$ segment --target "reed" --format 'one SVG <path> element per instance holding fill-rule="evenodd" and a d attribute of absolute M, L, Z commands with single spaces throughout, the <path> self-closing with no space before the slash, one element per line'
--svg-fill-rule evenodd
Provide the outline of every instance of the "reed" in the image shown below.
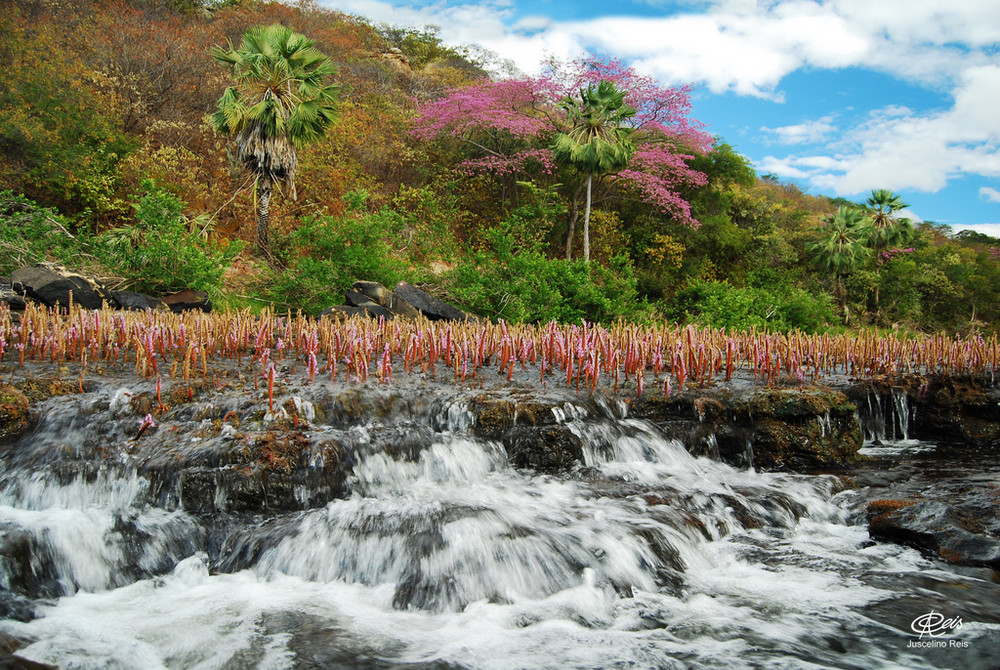
<path fill-rule="evenodd" d="M 160 412 L 159 386 L 164 375 L 207 378 L 212 363 L 253 361 L 257 377 L 266 377 L 272 413 L 274 382 L 279 374 L 303 374 L 313 383 L 317 374 L 329 373 L 331 380 L 365 382 L 372 373 L 384 384 L 392 384 L 394 364 L 408 374 L 422 373 L 436 378 L 441 368 L 458 382 L 474 379 L 488 369 L 512 382 L 516 371 L 537 370 L 539 383 L 561 379 L 569 387 L 594 393 L 602 381 L 616 390 L 629 384 L 641 396 L 650 380 L 664 395 L 682 391 L 688 383 L 704 386 L 730 381 L 740 373 L 768 386 L 780 383 L 805 384 L 833 374 L 855 377 L 950 374 L 995 377 L 1000 351 L 997 336 L 952 337 L 944 334 L 899 336 L 896 332 L 829 335 L 772 332 L 756 329 L 744 332 L 664 324 L 649 326 L 621 323 L 606 327 L 588 323 L 531 325 L 444 322 L 367 320 L 358 317 L 337 321 L 266 311 L 257 317 L 247 311 L 204 314 L 70 309 L 62 312 L 29 304 L 16 323 L 6 305 L 0 305 L 0 362 L 25 366 L 33 362 L 79 363 L 81 387 L 86 364 L 108 368 L 132 365 L 137 375 L 156 378 Z"/>

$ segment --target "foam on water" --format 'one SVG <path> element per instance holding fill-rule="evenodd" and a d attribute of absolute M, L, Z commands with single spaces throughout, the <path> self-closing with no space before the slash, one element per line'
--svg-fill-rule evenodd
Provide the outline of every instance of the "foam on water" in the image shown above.
<path fill-rule="evenodd" d="M 909 548 L 869 543 L 865 526 L 850 524 L 848 494 L 834 495 L 833 478 L 759 473 L 691 456 L 678 441 L 665 439 L 650 423 L 622 418 L 623 408 L 564 403 L 552 415 L 582 441 L 585 464 L 577 471 L 556 476 L 513 469 L 501 444 L 473 436 L 471 414 L 462 402 L 438 402 L 431 417 L 408 423 L 316 427 L 321 434 L 335 434 L 355 451 L 348 496 L 316 509 L 268 516 L 201 518 L 154 506 L 149 483 L 134 474 L 101 472 L 62 483 L 44 470 L 9 472 L 0 484 L 0 541 L 27 534 L 51 563 L 56 592 L 35 603 L 40 617 L 27 623 L 2 621 L 0 629 L 33 642 L 18 652 L 29 659 L 77 668 L 396 667 L 403 665 L 474 668 L 707 668 L 946 667 L 940 660 L 906 651 L 906 630 L 884 620 L 880 608 L 902 598 L 919 598 L 922 586 L 909 575 L 934 575 L 934 565 Z M 985 644 L 1000 628 L 971 622 L 960 633 L 975 644 Z M 298 398 L 295 410 L 310 421 L 318 415 L 311 402 Z M 224 538 L 207 541 L 211 523 L 227 529 Z M 10 563 L 1 574 L 8 588 L 16 566 Z M 111 397 L 110 413 L 125 401 Z"/>

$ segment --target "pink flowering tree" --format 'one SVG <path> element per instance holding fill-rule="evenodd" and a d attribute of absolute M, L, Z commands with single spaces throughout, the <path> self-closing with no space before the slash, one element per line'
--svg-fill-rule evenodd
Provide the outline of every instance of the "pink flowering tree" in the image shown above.
<path fill-rule="evenodd" d="M 580 100 L 581 92 L 608 81 L 625 94 L 624 102 L 636 112 L 624 121 L 635 149 L 628 162 L 598 176 L 598 185 L 617 193 L 634 196 L 679 223 L 696 227 L 689 204 L 678 194 L 681 188 L 706 184 L 706 175 L 689 167 L 687 160 L 712 148 L 712 137 L 691 117 L 690 86 L 667 87 L 618 60 L 605 60 L 592 57 L 566 63 L 550 62 L 542 76 L 498 81 L 486 80 L 446 92 L 444 96 L 421 106 L 410 130 L 414 137 L 427 140 L 452 140 L 466 149 L 456 169 L 468 175 L 488 174 L 499 179 L 539 179 L 555 174 L 558 166 L 551 148 L 556 137 L 572 130 L 574 119 L 568 99 Z M 590 174 L 575 170 L 565 180 L 569 204 L 569 231 L 574 230 Z M 567 259 L 572 255 L 572 232 L 567 238 Z"/>

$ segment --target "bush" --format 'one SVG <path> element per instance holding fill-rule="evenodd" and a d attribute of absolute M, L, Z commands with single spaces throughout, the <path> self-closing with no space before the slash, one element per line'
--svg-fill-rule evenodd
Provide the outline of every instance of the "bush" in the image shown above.
<path fill-rule="evenodd" d="M 352 211 L 341 217 L 320 216 L 305 220 L 301 226 L 290 234 L 284 244 L 286 261 L 289 265 L 275 280 L 270 297 L 277 302 L 297 306 L 308 312 L 317 312 L 328 306 L 343 303 L 345 291 L 357 280 L 378 281 L 391 287 L 404 278 L 408 265 L 397 256 L 386 240 L 398 237 L 402 219 L 396 212 L 386 209 L 372 214 L 362 215 Z"/>
<path fill-rule="evenodd" d="M 713 327 L 734 330 L 748 330 L 755 327 L 781 331 L 795 329 L 811 332 L 822 330 L 834 320 L 832 301 L 828 295 L 817 296 L 797 287 L 777 287 L 771 288 L 735 287 L 726 282 L 695 280 L 679 292 L 667 311 L 674 318 L 681 321 L 691 321 Z"/>
<path fill-rule="evenodd" d="M 100 235 L 94 243 L 95 252 L 108 267 L 118 272 L 137 290 L 149 293 L 168 292 L 186 289 L 202 290 L 216 296 L 221 289 L 222 277 L 243 246 L 239 241 L 217 246 L 197 232 L 190 230 L 183 214 L 184 202 L 150 180 L 141 183 L 145 192 L 134 205 L 136 220 L 135 226 L 115 228 Z"/>
<path fill-rule="evenodd" d="M 585 320 L 593 322 L 609 322 L 621 318 L 636 319 L 637 293 L 635 280 L 628 261 L 617 257 L 608 268 L 595 263 L 549 259 L 536 249 L 524 249 L 502 225 L 488 234 L 491 249 L 473 253 L 445 278 L 449 291 L 471 311 L 492 318 L 501 318 L 510 322 L 547 322 L 552 320 L 569 323 Z"/>
<path fill-rule="evenodd" d="M 10 190 L 0 192 L 0 275 L 8 275 L 15 269 L 40 262 L 56 262 L 78 265 L 85 248 L 85 242 L 69 233 L 70 223 L 54 210 L 41 207 L 21 195 L 14 195 Z"/>

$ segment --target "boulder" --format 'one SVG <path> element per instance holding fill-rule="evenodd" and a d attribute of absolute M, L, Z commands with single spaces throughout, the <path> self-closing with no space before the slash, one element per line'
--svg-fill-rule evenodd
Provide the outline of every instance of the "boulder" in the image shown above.
<path fill-rule="evenodd" d="M 0 278 L 0 303 L 7 303 L 11 310 L 18 311 L 24 310 L 26 303 L 24 296 L 16 293 L 13 289 L 9 278 Z"/>
<path fill-rule="evenodd" d="M 406 282 L 400 282 L 394 290 L 395 294 L 421 312 L 430 320 L 445 320 L 466 321 L 471 319 L 470 315 L 458 308 L 442 301 L 413 286 Z"/>
<path fill-rule="evenodd" d="M 988 495 L 996 495 L 995 490 L 974 495 L 957 505 L 949 505 L 939 501 L 876 501 L 870 504 L 868 510 L 870 536 L 875 539 L 911 546 L 953 564 L 987 566 L 995 570 L 1000 569 L 1000 505 Z"/>
<path fill-rule="evenodd" d="M 56 264 L 41 263 L 31 267 L 20 268 L 12 273 L 11 277 L 13 290 L 20 295 L 29 297 L 51 307 L 58 304 L 64 307 L 68 305 L 72 295 L 72 301 L 79 306 L 88 309 L 99 309 L 106 303 L 115 304 L 110 291 L 94 280 L 68 270 L 64 267 Z"/>
<path fill-rule="evenodd" d="M 125 310 L 144 311 L 147 309 L 158 310 L 166 310 L 170 308 L 162 300 L 139 293 L 130 291 L 113 291 L 112 295 L 115 301 L 120 308 Z"/>
<path fill-rule="evenodd" d="M 212 306 L 207 293 L 203 291 L 186 290 L 163 297 L 162 301 L 173 313 L 179 313 L 188 310 L 199 310 L 205 312 L 211 312 Z"/>
<path fill-rule="evenodd" d="M 377 282 L 358 281 L 353 284 L 352 293 L 359 294 L 369 301 L 386 308 L 398 316 L 409 319 L 416 319 L 420 313 L 416 308 L 394 292 Z M 352 302 L 352 296 L 347 296 L 348 304 L 356 305 L 361 303 Z"/>
<path fill-rule="evenodd" d="M 352 316 L 362 316 L 374 319 L 382 317 L 388 320 L 395 318 L 395 315 L 387 309 L 374 303 L 368 302 L 359 305 L 338 305 L 329 307 L 320 312 L 319 316 L 329 316 L 336 319 Z"/>
<path fill-rule="evenodd" d="M 29 424 L 30 414 L 30 407 L 28 399 L 23 393 L 13 386 L 8 384 L 0 384 L 0 444 L 14 440 L 26 430 Z"/>

